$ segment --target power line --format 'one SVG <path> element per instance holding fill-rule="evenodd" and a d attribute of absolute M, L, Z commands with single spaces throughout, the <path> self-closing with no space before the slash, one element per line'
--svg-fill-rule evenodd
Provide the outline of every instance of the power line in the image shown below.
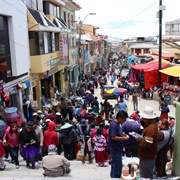
<path fill-rule="evenodd" d="M 158 3 L 158 1 L 149 6 L 145 9 L 139 13 L 132 17 L 127 20 L 121 24 L 114 28 L 113 29 L 113 30 L 106 32 L 108 33 L 114 30 L 127 23 L 131 20 L 143 13 L 149 9 L 153 6 Z"/>

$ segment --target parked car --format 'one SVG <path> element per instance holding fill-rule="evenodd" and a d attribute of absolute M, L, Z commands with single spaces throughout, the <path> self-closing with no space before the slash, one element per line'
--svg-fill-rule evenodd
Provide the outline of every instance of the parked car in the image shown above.
<path fill-rule="evenodd" d="M 101 95 L 103 99 L 116 99 L 116 96 L 114 94 L 110 94 L 106 93 L 107 91 L 113 88 L 117 88 L 115 86 L 111 85 L 104 85 L 101 89 Z"/>

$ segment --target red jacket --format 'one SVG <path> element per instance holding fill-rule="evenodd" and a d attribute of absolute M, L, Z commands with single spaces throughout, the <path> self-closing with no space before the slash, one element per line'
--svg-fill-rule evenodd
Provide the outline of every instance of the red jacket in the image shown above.
<path fill-rule="evenodd" d="M 14 148 L 14 143 L 13 142 L 12 135 L 9 130 L 6 135 L 6 141 L 11 148 Z M 20 131 L 18 130 L 17 136 L 16 139 L 17 137 L 18 147 L 19 145 L 19 141 Z M 16 145 L 16 147 L 17 147 L 17 146 Z"/>
<path fill-rule="evenodd" d="M 48 131 L 47 129 L 44 133 L 43 146 L 46 150 L 48 147 L 48 146 L 52 144 L 56 146 L 59 144 L 59 138 L 56 132 L 55 133 L 56 124 L 53 122 L 49 122 L 48 125 Z"/>

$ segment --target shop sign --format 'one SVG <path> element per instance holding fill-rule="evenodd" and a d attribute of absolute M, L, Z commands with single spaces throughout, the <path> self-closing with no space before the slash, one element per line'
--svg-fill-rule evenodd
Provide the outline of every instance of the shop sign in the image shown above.
<path fill-rule="evenodd" d="M 31 76 L 32 81 L 37 80 L 38 79 L 38 75 L 34 73 L 32 73 Z"/>
<path fill-rule="evenodd" d="M 58 58 L 54 59 L 53 58 L 50 62 L 50 66 L 51 68 L 56 67 L 60 65 L 60 59 Z"/>
<path fill-rule="evenodd" d="M 59 44 L 60 58 L 60 63 L 63 64 L 68 64 L 69 59 L 68 54 L 69 54 L 68 51 L 69 51 L 68 44 L 68 37 L 66 33 L 61 33 L 60 35 Z"/>
<path fill-rule="evenodd" d="M 48 72 L 48 76 L 52 75 L 57 72 L 58 72 L 58 67 L 55 67 L 51 68 Z"/>

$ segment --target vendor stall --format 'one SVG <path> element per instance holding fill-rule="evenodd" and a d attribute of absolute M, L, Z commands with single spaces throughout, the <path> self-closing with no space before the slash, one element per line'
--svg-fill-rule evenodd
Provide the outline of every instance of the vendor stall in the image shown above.
<path fill-rule="evenodd" d="M 145 89 L 151 88 L 157 86 L 158 84 L 158 76 L 159 62 L 158 60 L 154 60 L 145 64 L 141 64 L 135 65 L 131 67 L 134 71 L 142 74 L 144 78 L 144 85 Z M 162 60 L 161 68 L 163 69 L 168 67 L 170 64 L 171 63 L 165 60 Z M 167 79 L 167 75 L 163 74 L 165 75 L 162 75 L 162 84 L 164 81 L 165 83 Z"/>

